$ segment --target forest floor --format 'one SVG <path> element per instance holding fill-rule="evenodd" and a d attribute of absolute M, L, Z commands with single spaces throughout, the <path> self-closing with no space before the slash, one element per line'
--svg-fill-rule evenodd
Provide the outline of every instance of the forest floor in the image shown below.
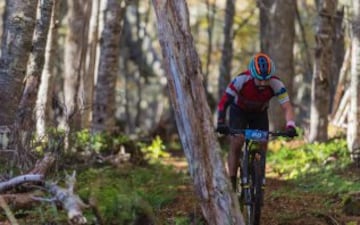
<path fill-rule="evenodd" d="M 267 168 L 267 179 L 265 195 L 265 201 L 262 214 L 262 224 L 267 225 L 360 225 L 360 217 L 348 216 L 342 211 L 343 203 L 343 199 L 339 196 L 323 193 L 319 193 L 309 192 L 304 189 L 297 187 L 297 184 L 291 181 L 282 179 L 275 174 L 271 173 L 271 168 Z M 191 182 L 180 187 L 175 201 L 162 210 L 160 217 L 164 218 L 167 224 L 176 224 L 207 225 L 201 218 L 201 210 L 193 189 Z M 174 166 L 177 170 L 187 171 L 187 165 L 184 157 L 178 156 L 170 159 L 168 163 Z M 190 218 L 191 223 L 182 223 L 178 221 L 181 217 L 186 218 Z M 360 174 L 360 169 L 352 170 L 348 172 Z"/>

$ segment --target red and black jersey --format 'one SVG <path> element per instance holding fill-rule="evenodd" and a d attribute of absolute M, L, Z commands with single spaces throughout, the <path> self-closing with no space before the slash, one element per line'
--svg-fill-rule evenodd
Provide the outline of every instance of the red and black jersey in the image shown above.
<path fill-rule="evenodd" d="M 246 71 L 236 76 L 228 86 L 218 105 L 219 119 L 224 119 L 227 107 L 231 104 L 235 105 L 244 111 L 251 112 L 260 112 L 265 110 L 268 108 L 269 102 L 272 97 L 276 96 L 281 104 L 289 101 L 289 97 L 285 87 L 281 80 L 277 76 L 273 76 L 268 80 L 268 85 L 260 87 L 256 85 L 255 80 L 251 75 L 249 71 Z"/>

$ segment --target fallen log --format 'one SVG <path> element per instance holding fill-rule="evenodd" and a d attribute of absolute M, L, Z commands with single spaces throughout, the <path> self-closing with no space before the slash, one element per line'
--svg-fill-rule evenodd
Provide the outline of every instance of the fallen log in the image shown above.
<path fill-rule="evenodd" d="M 14 178 L 11 178 L 10 180 L 2 182 L 0 182 L 0 193 L 10 189 L 27 182 L 38 182 L 43 181 L 43 175 L 35 174 L 29 174 L 25 175 L 21 175 Z"/>
<path fill-rule="evenodd" d="M 86 224 L 87 221 L 81 210 L 87 207 L 74 192 L 74 188 L 76 181 L 76 174 L 75 170 L 71 176 L 67 175 L 65 181 L 67 185 L 67 188 L 63 188 L 52 182 L 46 182 L 44 179 L 47 170 L 51 167 L 55 160 L 55 158 L 52 154 L 48 154 L 40 161 L 36 165 L 30 172 L 37 174 L 27 174 L 18 176 L 5 181 L 0 182 L 0 194 L 11 189 L 26 184 L 36 183 L 30 187 L 48 192 L 52 197 L 48 199 L 37 197 L 32 193 L 9 193 L 1 195 L 0 196 L 3 200 L 4 204 L 15 205 L 15 207 L 28 205 L 40 201 L 46 201 L 60 204 L 67 213 L 68 219 L 71 224 Z"/>

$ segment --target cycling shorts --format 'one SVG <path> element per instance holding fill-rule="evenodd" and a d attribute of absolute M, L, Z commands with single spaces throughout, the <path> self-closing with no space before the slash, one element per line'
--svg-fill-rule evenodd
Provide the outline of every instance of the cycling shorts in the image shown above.
<path fill-rule="evenodd" d="M 229 118 L 229 126 L 234 129 L 256 129 L 268 131 L 269 129 L 269 123 L 267 110 L 262 111 L 258 112 L 247 112 L 234 105 L 230 105 Z"/>

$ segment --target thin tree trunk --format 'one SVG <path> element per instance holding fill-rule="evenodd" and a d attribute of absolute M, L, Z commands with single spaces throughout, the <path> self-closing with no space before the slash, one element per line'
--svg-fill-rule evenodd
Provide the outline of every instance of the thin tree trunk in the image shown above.
<path fill-rule="evenodd" d="M 64 68 L 64 92 L 65 114 L 60 126 L 68 134 L 71 128 L 74 129 L 79 129 L 81 116 L 79 111 L 78 100 L 78 95 L 81 76 L 82 78 L 83 66 L 85 61 L 84 52 L 85 43 L 87 43 L 87 32 L 88 22 L 86 18 L 87 13 L 90 9 L 90 2 L 86 0 L 68 0 L 68 11 L 67 18 L 69 27 L 67 33 L 65 45 L 64 58 L 65 63 Z"/>
<path fill-rule="evenodd" d="M 339 78 L 337 83 L 337 87 L 336 87 L 333 99 L 334 99 L 333 102 L 331 113 L 331 117 L 332 119 L 335 115 L 339 107 L 340 102 L 344 94 L 345 90 L 350 67 L 351 57 L 351 44 L 347 49 L 345 54 L 342 66 L 340 70 Z"/>
<path fill-rule="evenodd" d="M 204 85 L 206 89 L 207 87 L 208 79 L 210 64 L 211 66 L 211 58 L 213 46 L 213 33 L 215 21 L 216 5 L 216 1 L 210 3 L 210 0 L 206 0 L 207 12 L 207 21 L 208 25 L 207 29 L 208 41 L 206 59 L 205 69 L 204 76 Z"/>
<path fill-rule="evenodd" d="M 52 13 L 51 18 L 51 23 L 48 34 L 45 52 L 45 58 L 44 67 L 41 76 L 41 82 L 39 88 L 36 105 L 36 123 L 37 137 L 40 139 L 45 136 L 45 131 L 48 121 L 50 120 L 48 111 L 50 110 L 50 105 L 52 98 L 53 74 L 55 63 L 54 64 L 57 46 L 58 28 L 59 11 L 61 0 L 54 0 Z"/>
<path fill-rule="evenodd" d="M 84 106 L 82 118 L 82 128 L 90 128 L 91 124 L 91 117 L 93 101 L 94 83 L 95 78 L 98 67 L 98 52 L 99 38 L 98 38 L 100 6 L 100 0 L 92 0 L 92 6 L 89 30 L 88 53 L 86 66 L 87 66 L 85 74 L 87 77 L 83 80 L 84 90 Z"/>
<path fill-rule="evenodd" d="M 124 14 L 124 8 L 121 8 L 119 0 L 106 0 L 104 3 L 106 8 L 102 11 L 104 14 L 105 24 L 101 36 L 101 44 L 99 68 L 95 90 L 93 111 L 92 128 L 92 132 L 100 132 L 104 131 L 113 132 L 115 128 L 115 88 L 117 77 L 119 70 L 119 57 L 120 39 L 122 27 L 122 21 Z"/>
<path fill-rule="evenodd" d="M 24 147 L 29 143 L 30 133 L 34 130 L 35 120 L 33 116 L 36 100 L 39 88 L 40 81 L 45 59 L 45 51 L 48 33 L 50 24 L 53 5 L 53 0 L 43 0 L 39 5 L 39 12 L 38 21 L 35 29 L 33 41 L 33 46 L 27 66 L 25 81 L 25 87 L 18 108 L 16 116 L 15 126 L 20 136 L 24 136 L 24 142 L 19 143 Z"/>
<path fill-rule="evenodd" d="M 314 70 L 312 84 L 311 104 L 310 127 L 309 141 L 313 142 L 317 141 L 322 142 L 328 140 L 328 135 L 327 131 L 328 127 L 328 119 L 330 99 L 330 80 L 331 67 L 329 67 L 329 62 L 332 62 L 333 34 L 334 36 L 333 25 L 335 21 L 334 17 L 336 12 L 337 0 L 319 0 L 317 32 L 315 37 L 316 41 L 315 57 Z"/>
<path fill-rule="evenodd" d="M 340 77 L 340 73 L 341 69 L 345 56 L 345 47 L 344 28 L 343 23 L 344 13 L 344 9 L 342 6 L 342 8 L 336 11 L 334 24 L 333 25 L 334 32 L 333 39 L 333 57 L 331 65 L 331 72 L 329 76 L 330 82 L 330 95 L 329 112 L 331 113 L 333 106 L 334 102 L 334 98 L 332 97 L 336 94 L 335 93 Z"/>
<path fill-rule="evenodd" d="M 235 0 L 227 0 L 226 3 L 225 19 L 224 32 L 224 40 L 223 44 L 222 53 L 218 83 L 218 99 L 220 99 L 223 94 L 228 84 L 231 80 L 231 70 L 233 54 L 233 48 L 232 44 L 233 40 L 233 27 L 235 11 Z"/>
<path fill-rule="evenodd" d="M 349 120 L 347 134 L 347 143 L 353 160 L 356 161 L 358 166 L 360 167 L 360 21 L 360 4 L 358 1 L 354 1 L 354 16 L 352 26 L 352 34 L 353 32 L 352 41 L 352 50 L 351 73 L 350 96 L 350 103 Z"/>
<path fill-rule="evenodd" d="M 302 53 L 306 56 L 303 56 L 304 64 L 306 65 L 305 70 L 305 78 L 304 80 L 309 83 L 311 82 L 311 71 L 313 67 L 312 65 L 311 58 L 312 60 L 311 55 L 309 45 L 306 38 L 306 31 L 301 18 L 297 3 L 296 5 L 295 3 L 296 17 L 297 21 L 300 29 L 301 37 L 304 47 L 304 53 Z"/>
<path fill-rule="evenodd" d="M 183 148 L 189 165 L 190 174 L 193 179 L 195 190 L 199 198 L 203 214 L 209 224 L 219 225 L 244 224 L 242 216 L 240 214 L 238 202 L 231 189 L 220 155 L 220 147 L 214 132 L 210 109 L 207 103 L 205 92 L 203 84 L 200 60 L 195 49 L 193 38 L 190 32 L 188 8 L 184 0 L 169 1 L 165 0 L 152 0 L 157 17 L 159 42 L 162 48 L 163 60 L 167 77 L 170 97 L 174 111 L 178 130 Z"/>

